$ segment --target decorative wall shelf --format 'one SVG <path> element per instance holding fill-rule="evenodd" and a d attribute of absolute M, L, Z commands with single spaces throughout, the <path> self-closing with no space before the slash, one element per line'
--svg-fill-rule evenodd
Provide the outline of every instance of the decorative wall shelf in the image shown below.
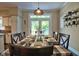
<path fill-rule="evenodd" d="M 77 25 L 75 26 L 79 25 L 79 7 L 78 9 L 71 11 L 70 11 L 65 15 L 63 19 L 64 19 L 64 26 L 65 26 L 69 27 L 67 26 Z"/>

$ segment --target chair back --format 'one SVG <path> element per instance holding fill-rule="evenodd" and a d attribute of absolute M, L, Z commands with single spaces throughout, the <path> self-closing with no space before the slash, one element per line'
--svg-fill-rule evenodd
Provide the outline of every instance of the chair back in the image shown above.
<path fill-rule="evenodd" d="M 58 42 L 59 40 L 59 33 L 57 32 L 53 32 L 53 36 Z"/>
<path fill-rule="evenodd" d="M 70 35 L 61 33 L 59 33 L 59 44 L 63 46 L 64 48 L 68 49 L 69 43 Z"/>
<path fill-rule="evenodd" d="M 26 33 L 24 32 L 21 33 L 21 37 L 23 40 L 26 36 Z"/>
<path fill-rule="evenodd" d="M 53 45 L 50 45 L 45 47 L 39 48 L 39 52 L 40 56 L 48 56 L 53 55 Z"/>
<path fill-rule="evenodd" d="M 21 41 L 20 35 L 22 34 L 19 33 L 14 33 L 16 34 L 11 34 L 11 42 L 12 44 L 16 44 L 17 42 Z"/>
<path fill-rule="evenodd" d="M 16 45 L 10 44 L 9 49 L 11 57 L 12 56 L 46 56 L 53 55 L 53 45 L 39 48 L 35 48 L 31 47 L 33 48 L 29 47 L 18 46 Z"/>

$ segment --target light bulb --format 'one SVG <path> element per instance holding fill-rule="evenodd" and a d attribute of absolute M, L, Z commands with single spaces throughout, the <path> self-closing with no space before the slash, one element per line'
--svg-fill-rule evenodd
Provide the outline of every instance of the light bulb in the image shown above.
<path fill-rule="evenodd" d="M 35 12 L 39 13 L 42 11 L 38 10 Z"/>

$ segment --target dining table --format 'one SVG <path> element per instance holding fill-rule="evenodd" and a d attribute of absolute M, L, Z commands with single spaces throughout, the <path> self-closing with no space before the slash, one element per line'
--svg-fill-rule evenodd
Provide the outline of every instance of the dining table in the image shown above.
<path fill-rule="evenodd" d="M 41 48 L 43 46 L 47 46 L 49 44 L 53 44 L 53 48 L 54 46 L 53 51 L 52 57 L 53 56 L 71 56 L 72 54 L 69 50 L 64 48 L 62 45 L 58 44 L 58 40 L 57 42 L 56 39 L 51 36 L 45 36 L 42 41 L 37 41 L 39 42 L 35 41 L 35 40 L 34 36 L 27 36 L 22 40 L 20 41 L 16 44 L 14 45 L 20 45 L 26 47 L 37 48 Z M 3 56 L 10 56 L 9 48 L 7 49 L 0 54 Z"/>

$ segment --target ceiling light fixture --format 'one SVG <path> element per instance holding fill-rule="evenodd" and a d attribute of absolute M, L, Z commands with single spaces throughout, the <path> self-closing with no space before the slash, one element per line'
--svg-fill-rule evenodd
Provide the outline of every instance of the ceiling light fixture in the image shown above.
<path fill-rule="evenodd" d="M 34 9 L 34 14 L 37 15 L 43 15 L 44 13 L 44 11 L 39 8 L 39 1 L 38 3 L 38 7 L 35 11 Z"/>

